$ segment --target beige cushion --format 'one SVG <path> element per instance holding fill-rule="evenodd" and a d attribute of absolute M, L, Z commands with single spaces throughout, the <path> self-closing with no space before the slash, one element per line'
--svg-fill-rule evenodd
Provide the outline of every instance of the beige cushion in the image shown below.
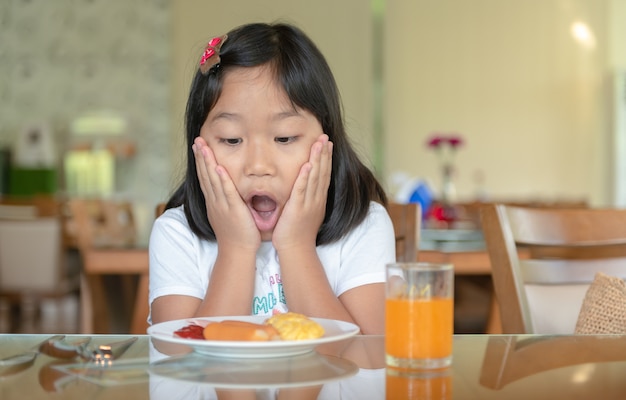
<path fill-rule="evenodd" d="M 626 333 L 626 285 L 622 279 L 617 277 L 609 276 L 600 272 L 595 275 L 594 280 L 588 289 L 582 304 L 575 331 L 576 334 L 622 334 Z"/>
<path fill-rule="evenodd" d="M 533 325 L 533 333 L 544 334 L 571 334 L 574 332 L 579 313 L 587 290 L 589 287 L 589 283 L 584 284 L 544 285 L 526 284 L 525 287 L 530 315 Z"/>

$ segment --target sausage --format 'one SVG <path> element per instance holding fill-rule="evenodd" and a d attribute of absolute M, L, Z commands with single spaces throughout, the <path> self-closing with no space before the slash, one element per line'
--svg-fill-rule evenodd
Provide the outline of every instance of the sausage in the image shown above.
<path fill-rule="evenodd" d="M 242 341 L 259 341 L 280 340 L 280 336 L 277 330 L 271 326 L 242 321 L 225 320 L 223 321 L 210 323 L 204 328 L 203 333 L 204 339 L 209 340 Z"/>

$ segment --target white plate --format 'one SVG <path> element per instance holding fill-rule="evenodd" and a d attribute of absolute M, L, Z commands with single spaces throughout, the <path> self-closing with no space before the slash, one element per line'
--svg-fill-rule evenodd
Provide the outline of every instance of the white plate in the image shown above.
<path fill-rule="evenodd" d="M 245 358 L 260 358 L 288 356 L 302 354 L 312 351 L 318 345 L 345 339 L 355 335 L 359 332 L 359 327 L 351 323 L 335 320 L 315 318 L 310 318 L 322 326 L 325 331 L 323 336 L 316 339 L 300 340 L 254 341 L 213 341 L 197 339 L 187 339 L 174 336 L 175 331 L 193 323 L 205 324 L 209 322 L 218 322 L 224 320 L 236 320 L 262 324 L 269 316 L 224 316 L 222 317 L 213 317 L 177 320 L 156 324 L 148 328 L 147 332 L 152 338 L 167 342 L 186 345 L 191 347 L 198 353 L 222 357 Z"/>

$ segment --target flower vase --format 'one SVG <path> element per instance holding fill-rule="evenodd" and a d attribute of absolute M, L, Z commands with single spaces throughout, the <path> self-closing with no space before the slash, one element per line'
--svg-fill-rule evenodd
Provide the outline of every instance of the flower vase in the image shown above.
<path fill-rule="evenodd" d="M 456 211 L 454 205 L 456 198 L 456 189 L 454 181 L 454 166 L 450 164 L 447 164 L 443 166 L 441 198 L 442 214 L 444 221 L 451 223 L 456 219 Z"/>

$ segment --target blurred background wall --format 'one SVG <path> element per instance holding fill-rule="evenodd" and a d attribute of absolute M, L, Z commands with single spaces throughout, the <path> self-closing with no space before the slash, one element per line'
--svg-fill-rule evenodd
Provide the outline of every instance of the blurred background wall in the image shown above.
<path fill-rule="evenodd" d="M 170 127 L 171 13 L 170 1 L 164 0 L 113 1 L 59 0 L 54 2 L 38 0 L 1 0 L 0 5 L 0 146 L 14 150 L 21 134 L 31 126 L 45 126 L 54 136 L 60 194 L 66 191 L 63 161 L 68 151 L 79 145 L 96 145 L 96 136 L 78 138 L 71 131 L 72 123 L 83 115 L 95 112 L 111 114 L 124 121 L 124 133 L 110 140 L 132 144 L 132 150 L 114 153 L 115 188 L 104 195 L 132 199 L 137 206 L 138 218 L 147 226 L 154 206 L 165 197 L 171 185 Z M 78 169 L 92 168 L 99 162 L 97 156 Z"/>
<path fill-rule="evenodd" d="M 198 0 L 56 0 L 9 0 L 0 2 L 0 145 L 10 148 L 28 125 L 43 122 L 54 134 L 60 165 L 65 151 L 76 144 L 71 132 L 72 121 L 88 112 L 113 110 L 124 118 L 128 127 L 120 137 L 133 144 L 132 151 L 115 154 L 115 187 L 112 195 L 132 198 L 143 206 L 146 215 L 172 191 L 180 176 L 183 154 L 183 115 L 189 83 L 207 39 L 247 22 L 281 20 L 298 24 L 317 43 L 332 67 L 342 94 L 348 130 L 361 154 L 393 193 L 392 173 L 399 172 L 428 180 L 436 192 L 440 186 L 440 166 L 436 156 L 424 143 L 432 132 L 458 132 L 466 142 L 455 158 L 458 199 L 473 199 L 479 191 L 493 198 L 584 197 L 596 206 L 626 202 L 615 197 L 623 177 L 618 170 L 615 83 L 616 75 L 626 70 L 626 51 L 622 41 L 626 34 L 626 2 L 622 0 L 507 0 L 321 1 L 313 2 L 284 0 L 266 1 L 233 0 L 225 2 Z M 588 38 L 576 37 L 571 29 L 576 22 L 587 28 Z"/>
<path fill-rule="evenodd" d="M 385 66 L 384 79 L 385 97 L 384 106 L 385 172 L 404 170 L 432 179 L 435 186 L 440 184 L 437 157 L 423 145 L 431 131 L 457 132 L 465 138 L 467 144 L 457 153 L 455 178 L 459 197 L 470 198 L 482 190 L 496 198 L 586 198 L 593 205 L 610 205 L 616 202 L 616 182 L 623 184 L 626 177 L 615 175 L 616 106 L 626 113 L 626 89 L 622 84 L 619 102 L 614 98 L 617 77 L 626 75 L 626 48 L 623 41 L 626 36 L 626 2 L 622 0 L 452 0 L 436 1 L 419 0 L 408 2 L 386 1 L 384 54 Z M 626 205 L 622 194 L 619 204 Z M 621 136 L 626 135 L 622 126 Z"/>

